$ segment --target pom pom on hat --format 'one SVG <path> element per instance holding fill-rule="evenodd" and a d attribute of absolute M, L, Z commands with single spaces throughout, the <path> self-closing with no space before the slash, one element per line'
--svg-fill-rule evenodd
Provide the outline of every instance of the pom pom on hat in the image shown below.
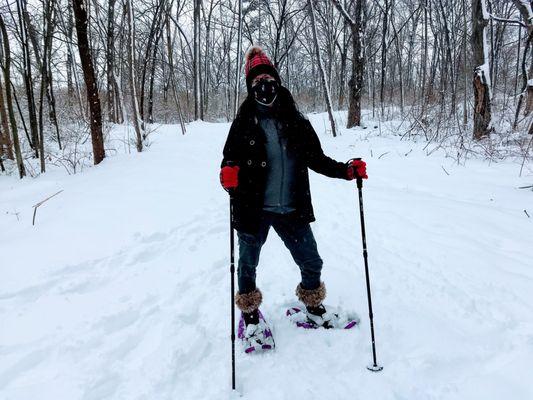
<path fill-rule="evenodd" d="M 281 86 L 281 80 L 277 71 L 273 64 L 261 47 L 257 45 L 252 45 L 247 51 L 245 55 L 245 72 L 247 88 L 250 92 L 252 80 L 257 76 L 263 73 L 267 73 L 277 80 Z"/>
<path fill-rule="evenodd" d="M 247 51 L 245 57 L 245 61 L 247 62 L 251 59 L 257 55 L 263 54 L 266 58 L 266 56 L 263 50 L 260 46 L 256 45 L 252 45 Z"/>

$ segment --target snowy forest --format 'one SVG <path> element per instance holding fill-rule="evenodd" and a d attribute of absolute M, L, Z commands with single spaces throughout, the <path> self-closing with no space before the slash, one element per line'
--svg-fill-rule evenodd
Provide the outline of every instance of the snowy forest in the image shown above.
<path fill-rule="evenodd" d="M 175 0 L 125 1 L 30 1 L 14 0 L 0 5 L 1 50 L 0 109 L 1 130 L 0 155 L 2 172 L 12 173 L 15 165 L 19 176 L 43 174 L 49 165 L 61 165 L 71 173 L 90 160 L 99 163 L 106 155 L 106 136 L 112 124 L 129 123 L 136 129 L 132 146 L 141 152 L 154 124 L 179 123 L 184 134 L 185 124 L 193 120 L 230 121 L 245 95 L 242 70 L 244 50 L 253 44 L 260 44 L 268 51 L 285 84 L 296 97 L 303 112 L 329 112 L 331 134 L 335 136 L 338 123 L 351 127 L 361 125 L 361 108 L 370 109 L 380 120 L 405 119 L 409 133 L 438 144 L 453 147 L 458 162 L 472 153 L 497 159 L 510 155 L 530 160 L 533 104 L 533 15 L 528 0 L 436 0 L 270 1 L 181 1 Z M 346 121 L 334 121 L 332 110 L 349 110 Z M 92 148 L 83 146 L 91 136 Z"/>
<path fill-rule="evenodd" d="M 0 0 L 0 400 L 301 400 L 533 400 L 533 245 L 533 0 Z"/>

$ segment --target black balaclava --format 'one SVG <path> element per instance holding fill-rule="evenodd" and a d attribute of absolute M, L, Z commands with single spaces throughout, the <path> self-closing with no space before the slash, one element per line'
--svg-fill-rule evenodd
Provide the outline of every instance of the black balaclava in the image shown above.
<path fill-rule="evenodd" d="M 252 88 L 252 92 L 256 101 L 260 104 L 267 106 L 272 105 L 275 100 L 277 96 L 279 87 L 279 83 L 275 80 L 269 79 L 260 79 Z"/>

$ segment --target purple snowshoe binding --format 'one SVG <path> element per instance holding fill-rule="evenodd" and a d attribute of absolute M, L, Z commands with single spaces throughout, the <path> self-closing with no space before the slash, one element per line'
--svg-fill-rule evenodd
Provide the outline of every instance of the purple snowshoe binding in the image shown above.
<path fill-rule="evenodd" d="M 244 350 L 247 354 L 260 351 L 270 350 L 274 349 L 275 345 L 272 332 L 265 319 L 262 313 L 258 309 L 259 321 L 257 324 L 250 324 L 246 325 L 244 317 L 242 313 L 240 319 L 238 327 L 238 338 L 241 339 L 244 345 Z"/>
<path fill-rule="evenodd" d="M 295 307 L 289 308 L 286 312 L 286 316 L 298 327 L 306 329 L 316 329 L 320 328 L 331 329 L 351 329 L 359 323 L 359 318 L 356 316 L 348 316 L 346 313 L 338 311 L 333 311 L 328 307 L 327 311 L 321 304 L 322 312 L 318 315 L 308 312 L 305 308 Z"/>

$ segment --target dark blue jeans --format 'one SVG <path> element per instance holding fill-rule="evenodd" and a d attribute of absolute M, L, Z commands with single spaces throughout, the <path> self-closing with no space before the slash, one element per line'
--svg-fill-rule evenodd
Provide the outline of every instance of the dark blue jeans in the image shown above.
<path fill-rule="evenodd" d="M 247 293 L 253 291 L 256 287 L 256 271 L 262 246 L 265 242 L 270 228 L 272 226 L 290 252 L 294 260 L 300 269 L 302 279 L 301 284 L 302 288 L 310 290 L 319 288 L 321 272 L 323 262 L 317 250 L 316 242 L 309 224 L 298 223 L 287 214 L 280 214 L 263 211 L 259 231 L 253 234 L 238 232 L 239 246 L 238 277 L 239 293 Z"/>

